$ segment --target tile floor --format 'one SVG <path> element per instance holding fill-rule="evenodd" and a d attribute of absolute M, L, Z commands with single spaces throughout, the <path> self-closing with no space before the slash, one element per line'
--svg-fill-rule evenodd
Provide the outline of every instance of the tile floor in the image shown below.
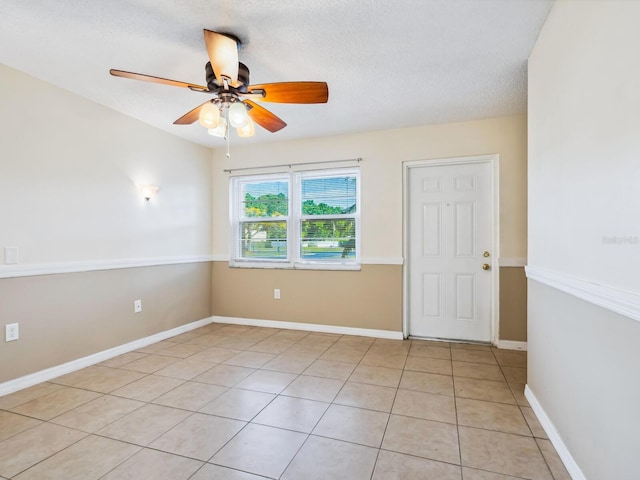
<path fill-rule="evenodd" d="M 523 395 L 526 373 L 526 353 L 500 350 L 483 346 L 412 340 L 398 341 L 229 325 L 213 324 L 0 398 L 0 479 L 83 479 L 254 480 L 266 478 L 288 480 L 342 479 L 355 480 L 507 480 L 512 479 L 568 480 L 569 476 Z"/>

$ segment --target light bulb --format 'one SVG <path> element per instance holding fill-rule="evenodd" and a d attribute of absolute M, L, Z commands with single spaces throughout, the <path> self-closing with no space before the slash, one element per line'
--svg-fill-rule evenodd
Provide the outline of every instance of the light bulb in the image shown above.
<path fill-rule="evenodd" d="M 245 126 L 239 127 L 237 128 L 237 132 L 239 137 L 251 137 L 255 134 L 255 130 L 254 123 L 250 118 Z"/>
<path fill-rule="evenodd" d="M 249 120 L 249 117 L 245 105 L 241 102 L 235 102 L 229 107 L 228 114 L 228 118 L 230 125 L 236 128 L 242 127 L 246 125 Z"/>
<path fill-rule="evenodd" d="M 221 117 L 216 127 L 208 129 L 208 133 L 213 136 L 222 137 L 224 137 L 226 133 L 226 125 L 227 127 L 226 121 L 224 117 Z"/>
<path fill-rule="evenodd" d="M 140 185 L 139 190 L 144 199 L 148 201 L 158 193 L 159 187 L 154 185 Z"/>
<path fill-rule="evenodd" d="M 220 119 L 220 112 L 218 107 L 212 102 L 208 102 L 200 108 L 199 117 L 199 121 L 202 126 L 209 129 L 214 129 L 219 125 Z"/>

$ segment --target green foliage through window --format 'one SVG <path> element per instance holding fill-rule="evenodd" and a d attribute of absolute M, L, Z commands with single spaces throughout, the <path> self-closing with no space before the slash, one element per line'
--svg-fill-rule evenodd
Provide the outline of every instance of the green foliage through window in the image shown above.
<path fill-rule="evenodd" d="M 268 194 L 262 195 L 257 198 L 252 196 L 250 193 L 245 193 L 245 215 L 248 217 L 273 217 L 288 216 L 288 200 L 286 195 L 282 193 L 276 194 Z"/>
<path fill-rule="evenodd" d="M 359 174 L 356 170 L 344 171 L 336 170 L 330 173 L 324 172 L 293 173 L 286 175 L 258 176 L 232 179 L 231 184 L 235 204 L 232 208 L 232 226 L 237 244 L 237 254 L 233 258 L 257 261 L 266 260 L 287 260 L 292 263 L 298 260 L 312 263 L 321 262 L 351 262 L 358 259 L 359 206 L 358 201 L 358 188 Z M 293 235 L 297 241 L 292 243 L 288 235 Z"/>

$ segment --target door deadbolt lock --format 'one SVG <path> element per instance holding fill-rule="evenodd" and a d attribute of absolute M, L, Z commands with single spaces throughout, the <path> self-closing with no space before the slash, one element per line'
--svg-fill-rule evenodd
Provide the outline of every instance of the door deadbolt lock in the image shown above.
<path fill-rule="evenodd" d="M 490 253 L 488 251 L 484 251 L 483 253 L 483 257 L 485 257 L 485 258 L 490 256 Z"/>
<path fill-rule="evenodd" d="M 490 270 L 490 265 L 486 263 L 482 265 L 482 269 L 486 271 L 486 270 Z"/>

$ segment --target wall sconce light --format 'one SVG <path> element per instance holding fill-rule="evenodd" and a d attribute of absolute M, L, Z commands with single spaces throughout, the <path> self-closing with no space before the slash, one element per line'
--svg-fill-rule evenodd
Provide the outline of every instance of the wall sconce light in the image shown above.
<path fill-rule="evenodd" d="M 139 188 L 140 194 L 144 197 L 146 201 L 149 201 L 151 198 L 155 197 L 159 189 L 159 187 L 154 185 L 141 185 Z"/>

